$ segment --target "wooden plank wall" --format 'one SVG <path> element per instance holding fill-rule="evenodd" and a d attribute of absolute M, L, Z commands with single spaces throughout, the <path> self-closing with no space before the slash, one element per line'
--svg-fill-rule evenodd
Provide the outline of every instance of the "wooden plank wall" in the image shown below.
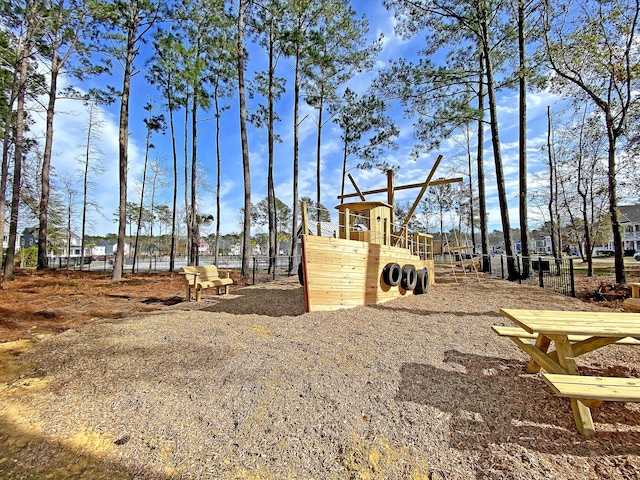
<path fill-rule="evenodd" d="M 434 266 L 432 260 L 422 261 L 405 249 L 362 242 L 331 238 L 304 235 L 302 239 L 303 245 L 303 257 L 305 280 L 305 291 L 307 311 L 332 310 L 355 306 L 381 303 L 403 295 L 412 295 L 412 291 L 406 291 L 399 286 L 390 288 L 382 280 L 382 270 L 387 263 L 395 262 L 400 265 L 413 264 L 417 268 L 428 267 L 430 274 L 429 284 L 434 284 Z"/>

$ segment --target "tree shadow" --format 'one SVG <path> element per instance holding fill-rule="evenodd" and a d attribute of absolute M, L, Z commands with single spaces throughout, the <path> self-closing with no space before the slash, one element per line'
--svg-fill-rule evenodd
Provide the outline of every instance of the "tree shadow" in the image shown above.
<path fill-rule="evenodd" d="M 122 464 L 102 458 L 102 453 L 92 453 L 92 445 L 72 447 L 58 440 L 51 440 L 29 428 L 22 428 L 17 422 L 9 421 L 0 414 L 0 462 L 0 478 L 85 478 L 95 480 L 121 480 L 135 478 L 152 478 L 156 480 L 164 480 L 169 478 L 156 471 L 150 471 L 138 466 L 130 468 Z M 113 442 L 113 449 L 126 448 L 127 439 L 120 439 Z"/>
<path fill-rule="evenodd" d="M 605 402 L 597 409 L 591 409 L 596 428 L 596 437 L 583 437 L 577 431 L 568 399 L 556 397 L 538 375 L 525 374 L 525 361 L 484 356 L 448 350 L 443 358 L 445 363 L 464 367 L 464 374 L 459 370 L 438 368 L 432 365 L 417 363 L 404 363 L 400 370 L 401 378 L 396 400 L 424 404 L 452 414 L 450 445 L 459 450 L 476 450 L 489 449 L 491 445 L 517 444 L 527 449 L 547 454 L 566 454 L 579 456 L 640 454 L 640 431 L 618 431 L 616 425 L 637 426 L 640 422 L 640 412 L 629 410 L 625 403 Z M 609 424 L 605 430 L 602 424 Z"/>
<path fill-rule="evenodd" d="M 255 314 L 274 317 L 295 316 L 303 315 L 306 311 L 304 292 L 304 288 L 300 286 L 280 288 L 267 288 L 249 287 L 237 290 L 232 294 L 209 297 L 199 310 L 209 312 L 222 312 L 237 315 Z M 278 308 L 273 308 L 273 302 L 277 302 Z"/>

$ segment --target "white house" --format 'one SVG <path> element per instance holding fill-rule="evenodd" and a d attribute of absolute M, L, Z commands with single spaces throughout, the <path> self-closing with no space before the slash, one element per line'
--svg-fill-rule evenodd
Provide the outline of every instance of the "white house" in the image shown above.
<path fill-rule="evenodd" d="M 10 226 L 7 220 L 6 219 L 4 223 L 3 242 L 3 250 L 6 250 L 8 248 L 9 232 Z M 21 235 L 17 235 L 16 238 L 15 247 L 15 251 L 18 251 L 20 248 L 21 242 L 20 244 Z"/>
<path fill-rule="evenodd" d="M 532 254 L 543 255 L 548 255 L 552 254 L 552 244 L 550 235 L 537 235 L 532 237 L 531 242 L 531 250 Z"/>
<path fill-rule="evenodd" d="M 107 241 L 105 240 L 100 242 L 91 248 L 91 255 L 97 257 L 101 257 L 115 254 L 117 250 L 117 241 Z M 124 252 L 127 256 L 129 253 L 131 248 L 130 244 L 126 243 L 125 244 Z"/>
<path fill-rule="evenodd" d="M 636 252 L 640 251 L 640 205 L 631 205 L 627 206 L 619 206 L 619 223 L 621 228 L 623 245 L 623 250 L 635 250 Z"/>

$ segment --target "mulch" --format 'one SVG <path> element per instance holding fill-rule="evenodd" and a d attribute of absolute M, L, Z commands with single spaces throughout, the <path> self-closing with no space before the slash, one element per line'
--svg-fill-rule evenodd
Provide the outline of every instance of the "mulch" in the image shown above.
<path fill-rule="evenodd" d="M 294 279 L 234 288 L 229 296 L 204 295 L 202 303 L 184 302 L 181 278 L 166 274 L 127 278 L 121 282 L 75 274 L 53 278 L 35 273 L 29 280 L 1 292 L 2 302 L 25 340 L 0 345 L 0 478 L 184 479 L 230 478 L 416 478 L 439 479 L 498 478 L 513 479 L 640 478 L 640 410 L 636 404 L 606 403 L 594 412 L 597 437 L 588 439 L 577 434 L 568 401 L 555 397 L 538 376 L 524 373 L 527 359 L 513 343 L 492 333 L 490 325 L 509 323 L 497 313 L 500 307 L 602 310 L 601 303 L 581 301 L 534 288 L 496 280 L 438 283 L 425 295 L 398 299 L 384 304 L 329 312 L 304 313 L 304 292 Z M 640 350 L 616 345 L 580 357 L 580 367 L 590 374 L 640 377 Z M 20 322 L 20 309 L 31 305 L 27 321 Z M 56 335 L 37 335 L 48 330 Z"/>

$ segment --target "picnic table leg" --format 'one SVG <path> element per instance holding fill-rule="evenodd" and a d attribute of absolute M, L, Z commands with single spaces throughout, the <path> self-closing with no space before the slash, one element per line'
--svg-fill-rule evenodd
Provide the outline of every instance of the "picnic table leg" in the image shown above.
<path fill-rule="evenodd" d="M 191 298 L 191 294 L 190 292 L 191 288 L 190 285 L 186 285 L 185 288 L 185 293 L 186 301 L 188 301 L 189 302 Z"/>
<path fill-rule="evenodd" d="M 535 344 L 536 348 L 538 348 L 542 353 L 547 353 L 550 345 L 551 340 L 547 337 L 541 334 L 537 338 Z M 528 363 L 526 370 L 527 373 L 536 373 L 540 371 L 541 366 L 532 359 Z"/>
<path fill-rule="evenodd" d="M 580 400 L 575 398 L 570 398 L 575 423 L 580 433 L 585 436 L 595 436 L 595 431 L 591 414 L 590 408 Z M 567 336 L 556 336 L 554 340 L 558 354 L 559 363 L 566 369 L 569 374 L 576 375 L 580 375 L 575 360 L 572 347 Z"/>

